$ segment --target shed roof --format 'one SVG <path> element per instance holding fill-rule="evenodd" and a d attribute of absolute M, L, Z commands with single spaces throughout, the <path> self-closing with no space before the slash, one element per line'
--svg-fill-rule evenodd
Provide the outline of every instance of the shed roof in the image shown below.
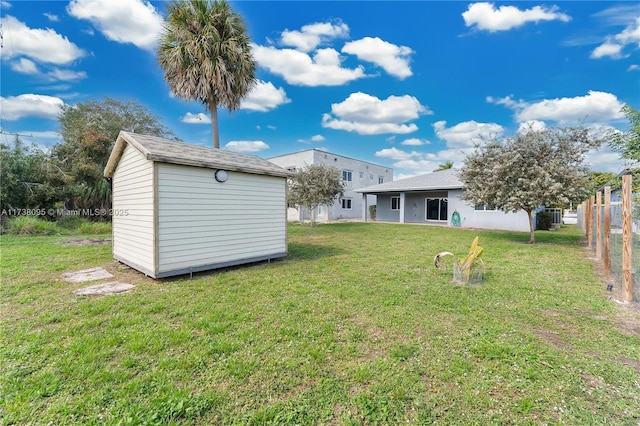
<path fill-rule="evenodd" d="M 419 191 L 435 190 L 454 189 L 460 189 L 464 187 L 457 174 L 459 170 L 453 169 L 447 169 L 413 177 L 361 188 L 354 189 L 354 192 L 369 194 L 378 193 L 398 192 Z"/>
<path fill-rule="evenodd" d="M 131 145 L 144 155 L 147 160 L 175 164 L 249 173 L 283 177 L 288 177 L 291 173 L 277 165 L 257 156 L 239 153 L 181 142 L 153 136 L 144 135 L 121 131 L 117 139 L 104 171 L 104 176 L 109 177 L 113 176 L 117 165 L 127 143 Z"/>

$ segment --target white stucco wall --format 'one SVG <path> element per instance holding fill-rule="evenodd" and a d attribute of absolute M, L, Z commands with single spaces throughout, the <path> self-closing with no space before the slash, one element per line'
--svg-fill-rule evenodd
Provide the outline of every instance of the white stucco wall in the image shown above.
<path fill-rule="evenodd" d="M 384 183 L 393 181 L 393 169 L 391 168 L 319 150 L 313 149 L 276 157 L 268 159 L 273 163 L 290 170 L 302 168 L 312 164 L 322 164 L 335 167 L 341 170 L 351 171 L 352 180 L 345 183 L 344 198 L 351 199 L 351 209 L 342 208 L 342 204 L 339 199 L 331 206 L 321 206 L 314 214 L 314 219 L 320 222 L 343 219 L 362 219 L 362 195 L 353 191 L 356 189 L 380 183 L 378 178 L 382 178 Z M 304 211 L 302 215 L 296 209 L 289 209 L 288 220 L 308 220 L 308 214 Z M 376 204 L 376 196 L 371 195 L 367 197 L 367 205 Z"/>
<path fill-rule="evenodd" d="M 506 213 L 499 211 L 476 211 L 474 207 L 462 199 L 462 190 L 452 190 L 448 191 L 437 191 L 410 193 L 405 193 L 405 200 L 404 223 L 426 223 L 441 224 L 451 226 L 451 221 L 454 211 L 459 211 L 461 222 L 461 227 L 513 231 L 529 232 L 529 225 L 527 213 L 523 211 L 515 213 Z M 401 195 L 398 193 L 386 193 L 377 195 L 377 221 L 400 222 L 399 210 L 391 210 L 391 197 Z M 447 211 L 447 221 L 426 221 L 426 198 L 447 198 L 448 202 Z"/>
<path fill-rule="evenodd" d="M 521 211 L 514 213 L 505 213 L 501 211 L 476 211 L 473 205 L 469 205 L 466 201 L 462 200 L 462 190 L 457 190 L 453 191 L 449 191 L 449 221 L 454 210 L 457 210 L 460 215 L 461 221 L 461 227 L 526 232 L 530 230 L 527 212 Z"/>

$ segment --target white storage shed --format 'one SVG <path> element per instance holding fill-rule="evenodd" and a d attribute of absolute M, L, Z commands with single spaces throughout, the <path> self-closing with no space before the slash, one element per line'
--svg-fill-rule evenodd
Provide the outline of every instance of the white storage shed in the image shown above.
<path fill-rule="evenodd" d="M 113 258 L 154 278 L 158 278 L 283 257 L 287 255 L 286 183 L 289 172 L 274 164 L 259 157 L 122 131 L 119 135 L 104 171 L 104 176 L 112 179 Z"/>

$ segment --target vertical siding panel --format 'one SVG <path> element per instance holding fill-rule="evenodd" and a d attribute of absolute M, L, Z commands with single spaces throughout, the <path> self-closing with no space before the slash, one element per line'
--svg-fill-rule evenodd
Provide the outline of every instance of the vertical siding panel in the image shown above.
<path fill-rule="evenodd" d="M 146 160 L 138 150 L 127 143 L 112 178 L 113 207 L 114 213 L 112 218 L 113 228 L 113 254 L 115 258 L 148 274 L 153 275 L 154 270 L 153 221 L 153 163 Z"/>

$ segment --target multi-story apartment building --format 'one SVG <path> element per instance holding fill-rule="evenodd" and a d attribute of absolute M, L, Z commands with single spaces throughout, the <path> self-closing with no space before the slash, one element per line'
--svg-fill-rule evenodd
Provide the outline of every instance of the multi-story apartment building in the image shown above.
<path fill-rule="evenodd" d="M 362 219 L 363 215 L 362 211 L 363 205 L 362 195 L 354 192 L 355 189 L 393 181 L 393 168 L 379 165 L 339 155 L 316 149 L 311 149 L 293 153 L 270 158 L 268 160 L 286 169 L 293 171 L 313 164 L 317 165 L 322 164 L 336 167 L 342 171 L 342 179 L 345 184 L 344 191 L 344 196 L 339 199 L 331 206 L 322 205 L 313 213 L 314 221 L 325 222 L 342 219 Z M 292 221 L 309 220 L 309 212 L 304 209 L 288 208 L 288 220 Z M 375 196 L 368 196 L 367 205 L 375 205 Z"/>

